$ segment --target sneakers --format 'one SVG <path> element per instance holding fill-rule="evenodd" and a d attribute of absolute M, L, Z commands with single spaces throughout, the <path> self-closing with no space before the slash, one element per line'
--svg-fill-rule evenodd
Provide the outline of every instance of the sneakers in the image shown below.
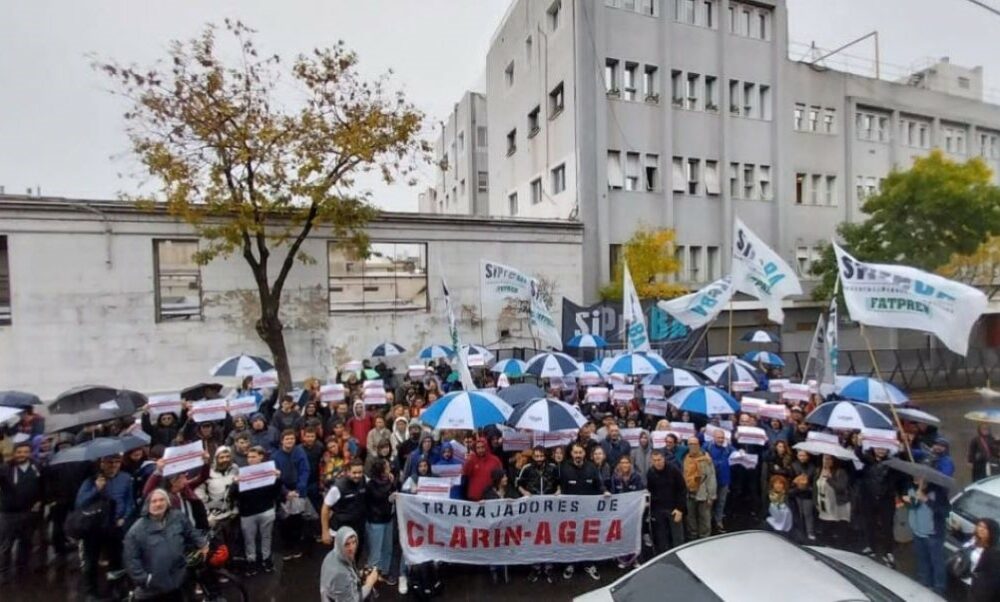
<path fill-rule="evenodd" d="M 546 570 L 545 572 L 545 576 L 546 582 L 550 585 L 554 583 L 555 579 L 555 578 L 551 570 Z"/>
<path fill-rule="evenodd" d="M 258 574 L 259 570 L 258 565 L 256 561 L 247 561 L 244 566 L 244 569 L 243 573 L 245 577 L 249 578 L 254 576 Z"/>
<path fill-rule="evenodd" d="M 406 575 L 400 575 L 398 581 L 398 593 L 401 595 L 406 595 L 408 592 L 408 580 Z"/>
<path fill-rule="evenodd" d="M 397 585 L 397 580 L 395 576 L 389 575 L 381 576 L 380 575 L 379 580 L 390 586 L 393 586 Z"/>
<path fill-rule="evenodd" d="M 809 541 L 815 542 L 817 539 L 816 535 L 814 534 L 808 534 L 807 537 Z"/>
<path fill-rule="evenodd" d="M 528 576 L 528 582 L 533 583 L 537 582 L 541 576 L 541 571 L 537 569 L 532 569 Z"/>
<path fill-rule="evenodd" d="M 643 534 L 642 538 L 643 546 L 646 547 L 652 548 L 654 544 L 653 543 L 651 536 L 647 533 L 648 534 Z"/>
<path fill-rule="evenodd" d="M 564 570 L 562 575 L 565 580 L 571 579 L 574 574 L 574 565 L 568 565 Z"/>
<path fill-rule="evenodd" d="M 895 568 L 895 561 L 894 557 L 892 553 L 885 553 L 882 558 L 882 562 L 886 565 L 891 568 Z"/>
<path fill-rule="evenodd" d="M 624 559 L 619 559 L 617 563 L 618 568 L 621 569 L 625 569 L 630 564 Z"/>
<path fill-rule="evenodd" d="M 874 553 L 871 547 L 870 546 L 866 546 L 861 552 L 862 555 L 867 555 L 865 556 L 874 557 Z"/>
<path fill-rule="evenodd" d="M 600 580 L 600 576 L 596 565 L 589 565 L 583 570 L 587 575 L 595 581 Z"/>
<path fill-rule="evenodd" d="M 286 561 L 294 560 L 303 557 L 303 552 L 295 550 L 291 550 L 282 555 L 282 559 Z"/>

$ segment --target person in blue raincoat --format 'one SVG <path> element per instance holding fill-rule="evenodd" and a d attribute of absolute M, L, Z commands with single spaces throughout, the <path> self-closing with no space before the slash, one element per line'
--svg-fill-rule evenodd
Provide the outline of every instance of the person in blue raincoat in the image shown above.
<path fill-rule="evenodd" d="M 440 457 L 432 466 L 432 473 L 437 474 L 435 467 L 443 465 L 462 465 L 461 461 L 454 457 L 454 451 L 450 441 L 441 445 L 440 450 Z M 450 499 L 461 499 L 462 495 L 462 486 L 459 478 L 456 483 L 452 485 L 449 492 Z"/>

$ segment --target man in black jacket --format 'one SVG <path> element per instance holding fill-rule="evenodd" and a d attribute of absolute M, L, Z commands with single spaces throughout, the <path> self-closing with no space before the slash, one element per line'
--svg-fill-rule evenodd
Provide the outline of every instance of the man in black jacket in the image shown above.
<path fill-rule="evenodd" d="M 231 486 L 231 496 L 235 498 L 239 513 L 246 555 L 245 571 L 248 577 L 256 574 L 260 571 L 271 574 L 274 570 L 272 555 L 272 545 L 276 511 L 276 507 L 282 497 L 281 487 L 277 478 L 272 484 L 243 491 L 239 491 L 239 475 Z M 265 449 L 257 445 L 249 449 L 247 453 L 248 465 L 253 466 L 261 463 L 266 455 Z M 256 542 L 258 534 L 260 535 L 259 554 Z"/>
<path fill-rule="evenodd" d="M 905 484 L 900 477 L 899 473 L 886 466 L 885 461 L 891 457 L 887 449 L 875 448 L 862 457 L 865 467 L 861 480 L 860 495 L 861 510 L 867 539 L 865 553 L 869 553 L 890 567 L 894 566 L 893 550 L 895 545 L 894 530 L 894 522 L 897 494 L 902 492 Z"/>
<path fill-rule="evenodd" d="M 366 501 L 366 485 L 363 462 L 356 457 L 350 464 L 347 471 L 347 475 L 336 480 L 325 496 L 321 514 L 321 535 L 323 542 L 327 545 L 331 545 L 334 536 L 333 532 L 345 525 L 353 528 L 358 535 L 359 549 L 363 549 L 363 539 L 361 534 L 365 532 L 367 514 Z"/>
<path fill-rule="evenodd" d="M 605 488 L 600 474 L 596 466 L 586 460 L 586 451 L 584 445 L 575 441 L 570 447 L 571 462 L 567 464 L 561 472 L 560 479 L 560 489 L 562 494 L 569 495 L 593 495 L 610 494 Z M 584 571 L 594 580 L 601 579 L 596 566 L 593 563 L 585 567 Z M 564 570 L 563 578 L 568 580 L 573 576 L 575 569 L 574 564 L 568 564 Z"/>
<path fill-rule="evenodd" d="M 647 487 L 650 493 L 650 517 L 652 534 L 657 555 L 683 543 L 683 511 L 686 505 L 686 488 L 681 471 L 673 463 L 668 463 L 662 450 L 657 449 L 652 452 L 651 461 L 652 465 L 646 476 Z"/>
<path fill-rule="evenodd" d="M 27 567 L 29 562 L 33 535 L 39 523 L 43 498 L 43 487 L 41 470 L 30 458 L 31 448 L 29 441 L 21 441 L 14 444 L 12 460 L 0 466 L 0 584 L 8 583 L 13 578 L 12 563 L 12 556 L 15 544 L 17 544 L 17 564 L 21 567 Z"/>
<path fill-rule="evenodd" d="M 559 492 L 559 470 L 555 465 L 547 460 L 545 447 L 541 446 L 535 446 L 532 451 L 532 462 L 524 465 L 518 475 L 516 481 L 516 485 L 521 494 L 526 497 L 534 495 L 551 495 Z M 543 573 L 549 584 L 554 581 L 551 563 L 546 563 L 544 567 L 540 564 L 534 565 L 529 577 L 529 582 L 537 582 Z"/>

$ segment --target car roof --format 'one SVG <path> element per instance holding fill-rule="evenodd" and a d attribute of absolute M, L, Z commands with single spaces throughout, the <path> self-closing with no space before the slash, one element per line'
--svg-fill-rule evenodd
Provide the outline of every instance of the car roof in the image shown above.
<path fill-rule="evenodd" d="M 995 475 L 970 484 L 963 492 L 971 490 L 976 490 L 984 492 L 994 496 L 1000 497 L 1000 475 Z"/>

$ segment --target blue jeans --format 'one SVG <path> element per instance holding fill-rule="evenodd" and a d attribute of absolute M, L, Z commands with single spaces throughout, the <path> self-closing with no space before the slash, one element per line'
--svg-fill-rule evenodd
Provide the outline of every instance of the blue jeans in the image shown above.
<path fill-rule="evenodd" d="M 391 565 L 393 548 L 392 529 L 393 525 L 392 521 L 384 523 L 367 523 L 366 528 L 368 543 L 368 565 L 377 568 L 380 574 L 388 576 Z"/>
<path fill-rule="evenodd" d="M 932 589 L 941 595 L 945 594 L 947 582 L 943 535 L 932 535 L 927 537 L 914 537 L 913 541 L 917 558 L 917 580 L 925 586 Z"/>
<path fill-rule="evenodd" d="M 729 485 L 717 485 L 717 495 L 713 510 L 713 522 L 717 525 L 722 524 L 725 514 L 725 508 L 729 490 Z"/>

